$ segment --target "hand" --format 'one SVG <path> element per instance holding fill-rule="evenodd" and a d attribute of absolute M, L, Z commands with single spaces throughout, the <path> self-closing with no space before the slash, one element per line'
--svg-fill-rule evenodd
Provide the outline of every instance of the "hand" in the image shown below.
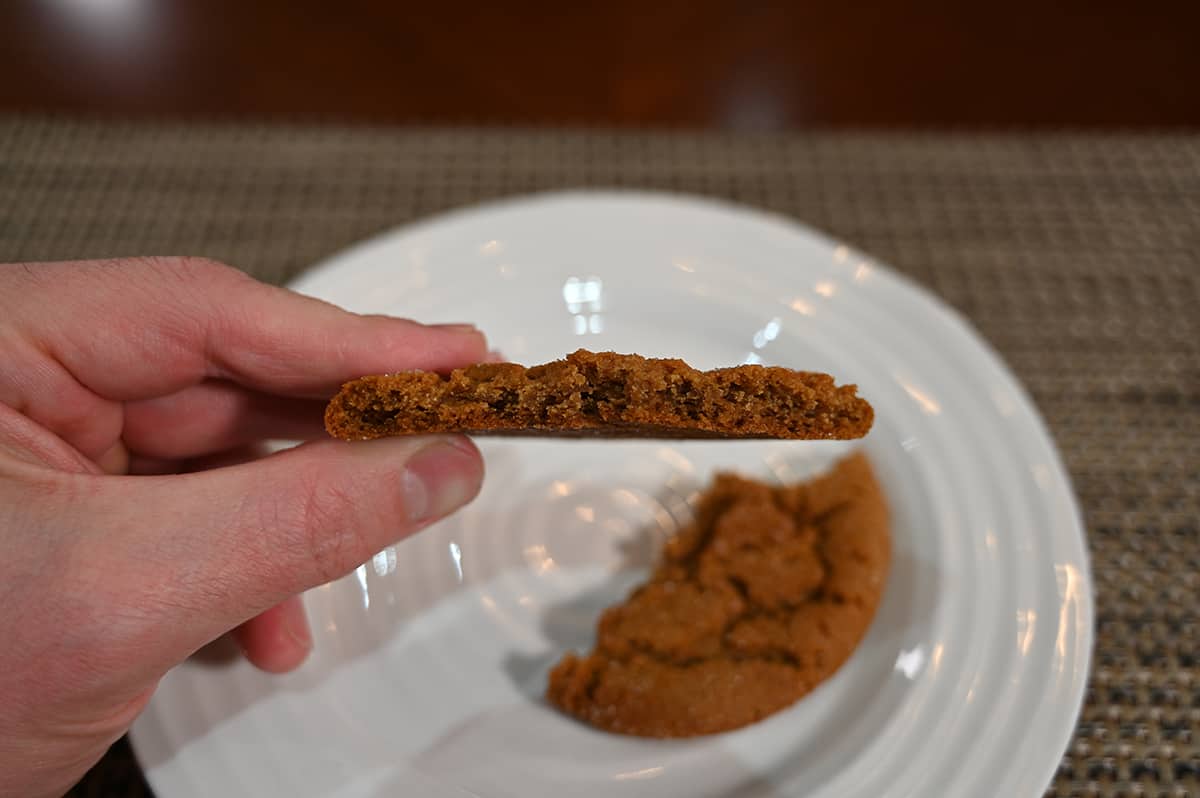
<path fill-rule="evenodd" d="M 322 439 L 323 400 L 354 376 L 414 368 L 446 370 L 486 358 L 485 338 L 471 327 L 427 327 L 403 320 L 350 314 L 327 304 L 259 283 L 225 266 L 192 258 L 0 266 L 0 796 L 61 795 L 128 728 L 168 669 L 230 629 L 251 661 L 270 672 L 298 666 L 312 644 L 298 593 L 346 574 L 379 550 L 461 506 L 476 494 L 483 473 L 478 451 L 463 437 L 392 439 L 358 443 L 317 440 L 259 460 L 196 471 L 197 458 L 245 459 L 244 448 L 266 439 Z"/>

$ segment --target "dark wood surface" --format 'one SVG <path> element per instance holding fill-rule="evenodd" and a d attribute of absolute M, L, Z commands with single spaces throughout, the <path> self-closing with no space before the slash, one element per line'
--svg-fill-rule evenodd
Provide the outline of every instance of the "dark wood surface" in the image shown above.
<path fill-rule="evenodd" d="M 939 0 L 833 3 L 744 0 L 410 3 L 380 0 L 6 0 L 0 4 L 0 111 L 60 111 L 145 116 L 312 118 L 374 122 L 577 124 L 774 129 L 820 126 L 1172 126 L 1200 124 L 1200 3 L 1098 0 L 958 2 Z"/>

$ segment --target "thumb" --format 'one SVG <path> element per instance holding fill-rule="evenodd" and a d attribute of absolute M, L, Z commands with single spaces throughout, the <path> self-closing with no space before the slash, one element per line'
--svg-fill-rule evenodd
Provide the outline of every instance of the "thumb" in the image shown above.
<path fill-rule="evenodd" d="M 88 535 L 89 561 L 102 565 L 98 581 L 128 628 L 122 637 L 146 654 L 162 655 L 167 667 L 220 634 L 297 593 L 345 575 L 381 549 L 459 508 L 478 493 L 484 467 L 476 447 L 464 437 L 451 437 L 399 438 L 350 443 L 335 441 L 313 442 L 251 463 L 192 474 L 161 477 L 99 477 L 106 485 L 90 497 L 92 520 L 105 529 L 102 535 Z"/>

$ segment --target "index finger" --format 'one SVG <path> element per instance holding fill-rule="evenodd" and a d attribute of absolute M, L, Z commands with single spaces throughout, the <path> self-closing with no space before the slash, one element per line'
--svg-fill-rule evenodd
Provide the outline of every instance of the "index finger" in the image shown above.
<path fill-rule="evenodd" d="M 477 362 L 487 355 L 483 334 L 468 328 L 427 327 L 407 320 L 353 314 L 323 302 L 257 282 L 231 268 L 207 260 L 186 258 L 135 259 L 0 266 L 0 339 L 5 355 L 0 361 L 0 402 L 11 406 L 95 462 L 121 440 L 127 423 L 125 402 L 169 396 L 209 378 L 226 379 L 267 394 L 325 399 L 343 382 L 360 375 L 415 369 L 442 371 Z"/>
<path fill-rule="evenodd" d="M 10 317 L 83 385 L 103 398 L 120 401 L 166 395 L 210 377 L 228 379 L 259 391 L 312 398 L 325 398 L 345 381 L 359 375 L 411 369 L 447 370 L 481 360 L 487 355 L 485 336 L 468 326 L 429 327 L 404 319 L 353 314 L 327 303 L 255 281 L 232 268 L 203 259 L 163 258 L 32 265 L 24 273 L 29 281 Z"/>

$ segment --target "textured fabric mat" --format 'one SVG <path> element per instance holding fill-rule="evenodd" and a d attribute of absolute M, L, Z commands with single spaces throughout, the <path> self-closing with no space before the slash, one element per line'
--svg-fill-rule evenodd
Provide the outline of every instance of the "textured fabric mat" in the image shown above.
<path fill-rule="evenodd" d="M 0 117 L 0 261 L 176 253 L 211 255 L 274 282 L 370 234 L 449 208 L 516 193 L 581 186 L 657 188 L 716 196 L 782 212 L 849 241 L 918 280 L 968 316 L 1030 389 L 1059 444 L 1082 504 L 1092 551 L 1097 600 L 1097 639 L 1091 684 L 1082 718 L 1048 796 L 1200 796 L 1200 623 L 1200 136 L 1076 136 L 856 135 L 746 136 L 224 126 L 146 126 Z M 80 796 L 141 796 L 149 793 L 123 741 L 75 791 Z"/>

